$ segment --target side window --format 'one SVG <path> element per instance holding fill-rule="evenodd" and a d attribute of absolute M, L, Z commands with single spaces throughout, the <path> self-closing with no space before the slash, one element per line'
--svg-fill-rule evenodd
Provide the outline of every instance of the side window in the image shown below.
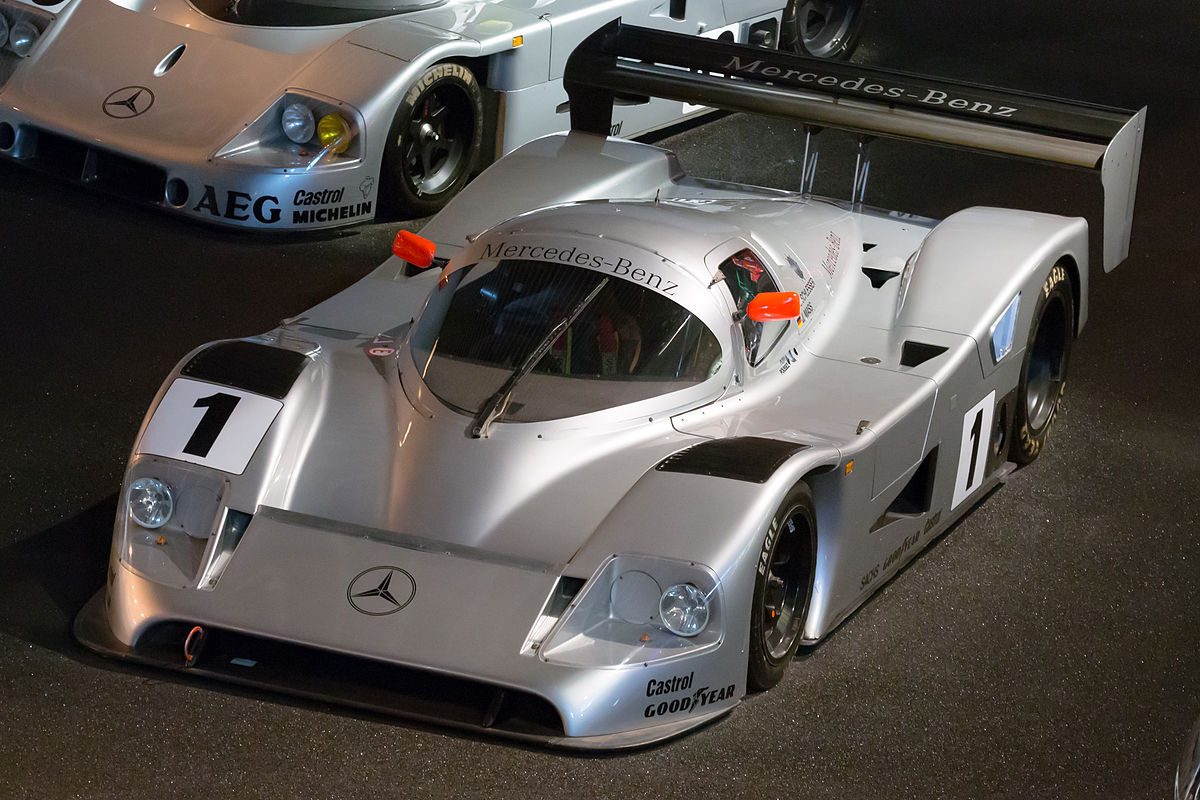
<path fill-rule="evenodd" d="M 779 292 L 777 285 L 754 252 L 745 248 L 721 264 L 720 271 L 737 307 L 738 312 L 744 313 L 751 300 L 761 292 Z M 787 329 L 787 322 L 756 323 L 744 315 L 741 320 L 742 331 L 746 346 L 746 357 L 751 366 L 757 366 L 765 355 Z"/>

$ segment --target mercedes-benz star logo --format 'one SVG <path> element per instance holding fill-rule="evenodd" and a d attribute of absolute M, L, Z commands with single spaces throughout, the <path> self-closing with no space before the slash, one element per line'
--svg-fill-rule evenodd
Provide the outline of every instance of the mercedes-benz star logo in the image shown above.
<path fill-rule="evenodd" d="M 102 107 L 105 114 L 116 119 L 127 119 L 140 116 L 150 109 L 154 102 L 154 94 L 150 89 L 140 86 L 127 86 L 112 92 L 105 100 Z"/>
<path fill-rule="evenodd" d="M 356 611 L 371 616 L 385 616 L 398 612 L 411 603 L 416 593 L 415 581 L 407 571 L 393 566 L 373 567 L 360 573 L 351 581 L 347 589 L 347 600 Z"/>

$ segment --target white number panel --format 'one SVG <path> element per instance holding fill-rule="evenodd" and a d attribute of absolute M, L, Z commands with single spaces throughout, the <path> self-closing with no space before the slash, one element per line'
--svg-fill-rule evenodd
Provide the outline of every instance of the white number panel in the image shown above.
<path fill-rule="evenodd" d="M 988 451 L 990 444 L 996 393 L 994 390 L 964 414 L 957 475 L 951 511 L 983 484 L 985 476 Z"/>
<path fill-rule="evenodd" d="M 283 406 L 282 402 L 232 388 L 181 378 L 174 381 L 156 410 L 139 445 L 138 453 L 168 457 L 235 474 L 241 474 L 272 423 Z"/>

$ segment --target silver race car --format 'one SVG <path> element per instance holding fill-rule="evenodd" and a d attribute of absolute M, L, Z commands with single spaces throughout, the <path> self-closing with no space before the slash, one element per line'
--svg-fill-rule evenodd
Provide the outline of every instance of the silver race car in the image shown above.
<path fill-rule="evenodd" d="M 567 57 L 581 40 L 617 16 L 652 27 L 834 58 L 848 56 L 861 32 L 866 0 L 288 0 L 0 0 L 0 156 L 86 185 L 212 223 L 265 230 L 326 228 L 371 220 L 382 202 L 414 217 L 433 213 L 465 185 L 477 167 L 541 135 L 566 130 L 569 105 L 561 80 Z M 705 112 L 704 105 L 634 98 L 617 110 L 610 133 L 632 136 Z"/>
<path fill-rule="evenodd" d="M 939 222 L 862 206 L 863 158 L 850 203 L 685 176 L 669 151 L 606 136 L 621 98 L 652 95 L 739 111 L 766 110 L 814 126 L 929 141 L 1099 171 L 1105 188 L 1104 265 L 1112 269 L 1126 256 L 1145 114 L 835 63 L 818 70 L 805 58 L 614 24 L 584 42 L 566 69 L 574 130 L 527 144 L 488 169 L 417 235 L 400 233 L 394 257 L 357 284 L 262 336 L 207 344 L 186 356 L 162 386 L 135 442 L 116 521 L 108 582 L 76 619 L 77 638 L 103 654 L 571 747 L 617 748 L 655 742 L 710 721 L 779 681 L 798 646 L 818 642 L 1017 466 L 1037 458 L 1060 406 L 1072 340 L 1088 319 L 1088 226 L 1085 220 L 1008 209 L 970 208 Z"/>

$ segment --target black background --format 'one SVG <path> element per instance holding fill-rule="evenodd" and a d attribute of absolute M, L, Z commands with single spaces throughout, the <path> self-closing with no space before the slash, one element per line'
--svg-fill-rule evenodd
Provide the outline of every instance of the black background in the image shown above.
<path fill-rule="evenodd" d="M 210 229 L 64 186 L 0 163 L 0 781 L 2 797 L 372 797 L 481 795 L 847 797 L 1167 797 L 1184 736 L 1200 711 L 1200 547 L 1196 545 L 1200 375 L 1195 358 L 1197 163 L 1200 16 L 1194 3 L 1089 1 L 984 3 L 878 0 L 858 59 L 867 63 L 1129 107 L 1150 106 L 1131 259 L 1111 276 L 1093 266 L 1091 322 L 1076 347 L 1066 405 L 1043 458 L 1014 477 L 790 672 L 777 690 L 751 698 L 724 721 L 667 746 L 618 757 L 580 757 L 448 734 L 330 707 L 190 681 L 92 658 L 69 638 L 69 620 L 102 581 L 119 480 L 138 423 L 163 376 L 182 354 L 205 340 L 258 333 L 352 282 L 385 258 L 396 223 L 362 227 L 323 237 L 269 238 Z M 1100 208 L 1086 175 L 886 142 L 875 152 L 870 203 L 938 216 L 977 202 L 1074 214 Z M 669 140 L 692 173 L 787 186 L 798 180 L 801 139 L 790 123 L 731 116 Z M 827 148 L 818 189 L 843 195 L 850 186 L 848 145 Z"/>

